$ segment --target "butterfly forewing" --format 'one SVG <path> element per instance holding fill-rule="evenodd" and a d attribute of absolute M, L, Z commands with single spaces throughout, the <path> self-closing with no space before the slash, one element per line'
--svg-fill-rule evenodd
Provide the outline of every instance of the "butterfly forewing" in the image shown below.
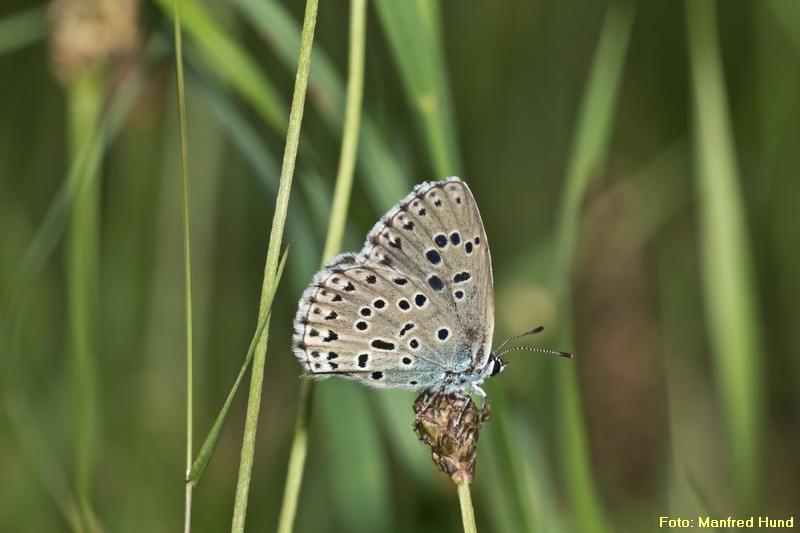
<path fill-rule="evenodd" d="M 388 263 L 397 270 L 414 273 L 420 281 L 433 291 L 434 299 L 442 316 L 459 328 L 458 334 L 469 342 L 474 353 L 480 352 L 483 360 L 488 357 L 493 328 L 494 306 L 491 265 L 488 245 L 477 205 L 467 185 L 457 178 L 446 181 L 422 184 L 408 197 L 391 211 L 373 229 L 362 252 L 373 262 Z"/>
<path fill-rule="evenodd" d="M 303 296 L 295 322 L 295 353 L 311 375 L 322 377 L 334 374 L 357 379 L 377 387 L 434 388 L 448 373 L 483 367 L 490 352 L 494 309 L 491 264 L 485 233 L 475 201 L 466 184 L 455 177 L 446 181 L 422 184 L 388 213 L 370 232 L 362 252 L 357 255 L 347 254 L 337 257 L 318 274 Z"/>

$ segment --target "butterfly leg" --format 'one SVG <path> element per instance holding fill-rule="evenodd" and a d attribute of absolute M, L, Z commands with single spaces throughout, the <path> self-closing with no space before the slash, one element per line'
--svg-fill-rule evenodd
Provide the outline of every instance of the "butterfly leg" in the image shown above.
<path fill-rule="evenodd" d="M 482 397 L 483 401 L 481 409 L 483 411 L 485 408 L 488 400 L 486 392 L 479 386 L 478 382 L 473 382 L 471 386 L 472 392 L 477 394 Z"/>
<path fill-rule="evenodd" d="M 462 420 L 464 415 L 471 404 L 471 400 L 470 395 L 465 393 L 466 392 L 461 391 L 459 396 L 463 396 L 464 400 L 465 400 L 460 412 L 458 418 L 456 422 L 456 426 L 460 426 Z"/>
<path fill-rule="evenodd" d="M 429 408 L 437 394 L 441 392 L 441 388 L 436 393 L 429 390 L 424 391 L 421 399 L 425 401 L 423 405 L 416 413 L 415 419 L 419 419 L 420 414 L 424 412 Z"/>

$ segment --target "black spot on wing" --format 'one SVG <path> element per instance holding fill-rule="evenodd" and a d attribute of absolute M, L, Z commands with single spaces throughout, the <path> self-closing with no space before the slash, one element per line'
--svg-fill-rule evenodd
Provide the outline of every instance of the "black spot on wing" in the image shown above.
<path fill-rule="evenodd" d="M 390 351 L 395 349 L 395 344 L 384 340 L 376 339 L 371 342 L 371 346 L 377 349 L 385 350 Z"/>
<path fill-rule="evenodd" d="M 440 291 L 444 289 L 444 284 L 442 280 L 438 276 L 434 275 L 428 279 L 428 281 L 429 285 L 435 290 Z"/>

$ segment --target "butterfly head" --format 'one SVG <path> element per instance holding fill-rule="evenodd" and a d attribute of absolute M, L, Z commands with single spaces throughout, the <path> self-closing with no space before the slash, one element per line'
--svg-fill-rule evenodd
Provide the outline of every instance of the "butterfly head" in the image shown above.
<path fill-rule="evenodd" d="M 499 356 L 494 353 L 492 353 L 489 357 L 487 364 L 489 371 L 488 376 L 491 377 L 496 375 L 502 372 L 508 363 L 507 361 L 503 361 Z"/>

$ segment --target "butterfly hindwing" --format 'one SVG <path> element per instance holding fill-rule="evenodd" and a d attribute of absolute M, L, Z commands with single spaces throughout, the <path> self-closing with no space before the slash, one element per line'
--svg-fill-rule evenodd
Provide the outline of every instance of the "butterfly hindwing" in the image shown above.
<path fill-rule="evenodd" d="M 426 359 L 419 353 L 422 345 L 420 338 L 421 324 L 432 321 L 430 309 L 412 283 L 393 270 L 384 267 L 376 268 L 363 264 L 356 255 L 342 255 L 326 265 L 326 270 L 319 273 L 305 295 L 296 321 L 295 348 L 310 375 L 318 377 L 341 375 L 362 381 L 377 387 L 402 387 L 418 389 L 423 381 L 431 381 L 444 374 L 445 366 Z"/>

